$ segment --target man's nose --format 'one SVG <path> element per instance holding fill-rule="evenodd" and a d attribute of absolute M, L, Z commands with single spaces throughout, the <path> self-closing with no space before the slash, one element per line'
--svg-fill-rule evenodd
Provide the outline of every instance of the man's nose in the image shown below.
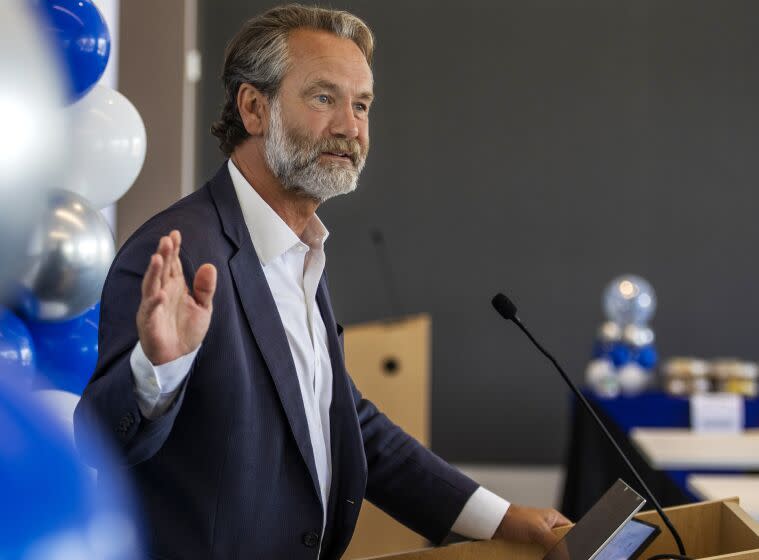
<path fill-rule="evenodd" d="M 353 139 L 357 137 L 359 133 L 358 123 L 351 103 L 346 103 L 340 105 L 335 112 L 331 124 L 330 131 L 332 135 L 340 138 Z"/>

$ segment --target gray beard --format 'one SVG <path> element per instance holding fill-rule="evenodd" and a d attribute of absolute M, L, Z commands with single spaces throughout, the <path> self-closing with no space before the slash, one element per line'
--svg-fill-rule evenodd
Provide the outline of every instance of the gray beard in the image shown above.
<path fill-rule="evenodd" d="M 298 141 L 291 136 L 285 128 L 282 118 L 280 103 L 276 98 L 271 106 L 269 131 L 265 139 L 265 156 L 267 164 L 286 190 L 301 193 L 306 196 L 323 202 L 336 196 L 349 193 L 356 189 L 359 175 L 365 164 L 365 157 L 359 157 L 355 167 L 346 167 L 338 163 L 323 163 L 318 160 L 321 153 L 318 142 L 313 142 L 307 147 L 298 145 Z"/>

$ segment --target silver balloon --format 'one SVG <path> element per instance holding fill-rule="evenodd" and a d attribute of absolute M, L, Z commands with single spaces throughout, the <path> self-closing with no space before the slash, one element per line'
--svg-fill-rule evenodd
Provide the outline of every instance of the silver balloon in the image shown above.
<path fill-rule="evenodd" d="M 653 317 L 656 307 L 656 295 L 651 285 L 643 278 L 633 275 L 625 275 L 614 279 L 607 287 L 604 293 L 604 309 L 608 319 L 624 326 L 629 324 L 644 325 Z"/>
<path fill-rule="evenodd" d="M 20 306 L 26 316 L 37 320 L 50 321 L 65 320 L 78 316 L 99 300 L 107 273 L 116 252 L 113 235 L 102 214 L 93 208 L 81 196 L 65 191 L 56 191 L 51 195 L 49 208 L 40 224 L 36 228 L 30 241 L 27 267 L 21 278 L 23 289 Z"/>
<path fill-rule="evenodd" d="M 66 148 L 66 122 L 63 109 L 64 97 L 63 76 L 48 48 L 48 39 L 45 35 L 30 2 L 22 0 L 3 0 L 0 19 L 0 298 L 6 294 L 6 289 L 16 277 L 22 265 L 26 244 L 32 229 L 44 210 L 48 189 L 65 176 Z"/>

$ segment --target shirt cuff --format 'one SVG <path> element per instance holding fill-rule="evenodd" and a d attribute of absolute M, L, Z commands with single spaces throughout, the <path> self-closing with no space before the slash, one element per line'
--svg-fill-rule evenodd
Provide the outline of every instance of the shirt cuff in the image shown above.
<path fill-rule="evenodd" d="M 140 369 L 143 377 L 155 379 L 155 388 L 159 394 L 165 394 L 174 392 L 182 383 L 189 372 L 191 366 L 200 348 L 200 345 L 194 350 L 172 361 L 156 366 L 152 364 L 144 353 L 140 342 L 138 341 L 130 359 L 133 370 Z"/>
<path fill-rule="evenodd" d="M 495 533 L 507 511 L 511 503 L 482 487 L 478 487 L 466 503 L 452 527 L 451 531 L 469 539 L 484 540 L 491 539 Z"/>
<path fill-rule="evenodd" d="M 152 364 L 145 354 L 139 341 L 138 341 L 130 356 L 130 364 L 135 385 L 135 392 L 140 410 L 146 418 L 154 418 L 160 415 L 169 406 L 188 374 L 200 347 L 170 362 L 156 366 Z"/>

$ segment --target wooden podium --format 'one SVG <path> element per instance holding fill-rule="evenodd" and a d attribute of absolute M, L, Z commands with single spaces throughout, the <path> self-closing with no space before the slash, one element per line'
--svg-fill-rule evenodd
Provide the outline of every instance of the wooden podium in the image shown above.
<path fill-rule="evenodd" d="M 424 445 L 429 446 L 431 321 L 429 315 L 417 315 L 396 320 L 368 323 L 346 327 L 344 333 L 346 366 L 359 390 L 393 421 Z M 402 525 L 365 500 L 352 541 L 343 558 L 347 560 L 422 548 L 428 543 L 425 539 Z"/>
<path fill-rule="evenodd" d="M 724 500 L 698 503 L 664 509 L 679 532 L 689 556 L 695 559 L 759 560 L 759 524 L 740 508 L 737 497 Z M 541 560 L 545 554 L 541 547 L 533 545 L 522 545 L 491 541 L 480 541 L 452 545 L 445 547 L 415 551 L 403 554 L 381 556 L 383 560 Z M 658 525 L 662 531 L 649 547 L 639 557 L 645 559 L 656 554 L 677 553 L 677 546 L 655 510 L 637 515 L 639 519 Z M 563 535 L 569 528 L 558 528 L 557 534 Z"/>

